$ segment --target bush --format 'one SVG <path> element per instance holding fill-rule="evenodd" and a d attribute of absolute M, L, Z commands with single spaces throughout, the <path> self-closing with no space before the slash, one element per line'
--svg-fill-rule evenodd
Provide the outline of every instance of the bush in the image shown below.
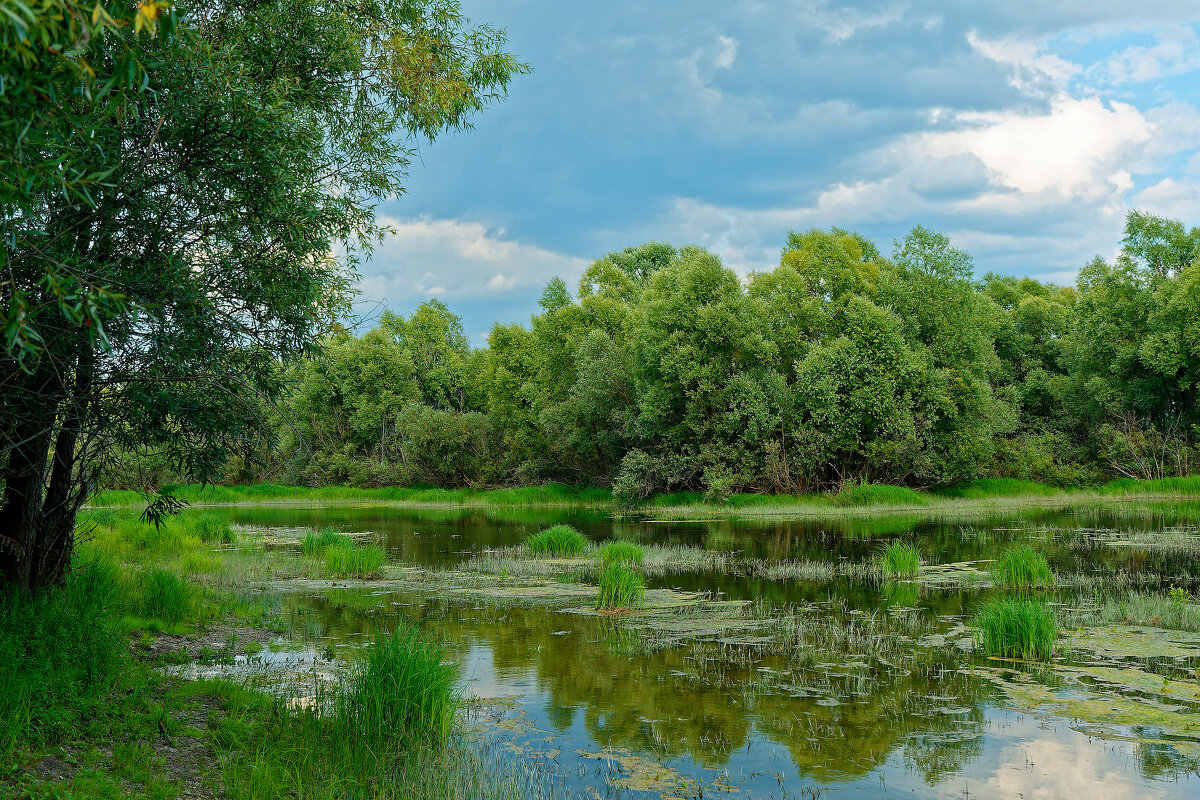
<path fill-rule="evenodd" d="M 558 557 L 579 555 L 585 551 L 588 545 L 587 539 L 570 525 L 559 524 L 528 537 L 525 541 L 525 546 L 529 552 L 540 555 L 545 555 Z"/>
<path fill-rule="evenodd" d="M 1054 584 L 1055 578 L 1044 556 L 1028 545 L 1024 544 L 1012 547 L 1005 551 L 993 562 L 991 570 L 994 582 L 1001 585 L 1018 587 L 1049 586 Z"/>
<path fill-rule="evenodd" d="M 337 697 L 335 704 L 335 719 L 350 732 L 368 741 L 409 746 L 414 743 L 446 742 L 461 704 L 457 667 L 447 661 L 444 647 L 425 637 L 413 626 L 404 623 L 389 634 L 379 634 L 356 664 L 348 688 Z"/>
<path fill-rule="evenodd" d="M 915 577 L 918 573 L 920 565 L 920 554 L 916 547 L 906 542 L 895 540 L 888 544 L 883 550 L 880 557 L 881 567 L 885 578 L 910 577 Z"/>
<path fill-rule="evenodd" d="M 615 563 L 642 564 L 644 557 L 644 550 L 638 545 L 630 542 L 620 541 L 610 541 L 602 545 L 599 552 L 602 563 L 607 564 Z"/>
<path fill-rule="evenodd" d="M 1005 598 L 991 601 L 977 612 L 973 622 L 976 632 L 976 640 L 989 657 L 1014 658 L 1033 660 L 1047 660 L 1051 657 L 1058 634 L 1057 624 L 1053 614 L 1045 604 L 1037 601 Z"/>
<path fill-rule="evenodd" d="M 644 602 L 645 588 L 643 577 L 626 565 L 618 562 L 609 565 L 600 574 L 597 608 L 607 610 L 630 609 L 638 607 Z"/>

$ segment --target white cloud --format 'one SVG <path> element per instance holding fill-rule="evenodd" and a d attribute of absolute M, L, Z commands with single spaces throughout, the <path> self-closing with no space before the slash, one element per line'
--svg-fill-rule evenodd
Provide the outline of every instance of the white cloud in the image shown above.
<path fill-rule="evenodd" d="M 1112 57 L 1103 66 L 1103 71 L 1110 82 L 1117 85 L 1143 83 L 1200 69 L 1200 38 L 1191 26 L 1172 26 L 1158 31 L 1155 36 L 1156 42 L 1151 46 L 1131 46 Z"/>
<path fill-rule="evenodd" d="M 967 41 L 974 49 L 989 59 L 1012 67 L 1010 84 L 1019 90 L 1033 94 L 1041 94 L 1048 91 L 1061 91 L 1069 82 L 1082 71 L 1080 66 L 1051 53 L 1044 52 L 1039 42 L 1013 37 L 990 40 L 984 38 L 973 30 L 967 33 Z"/>
<path fill-rule="evenodd" d="M 363 267 L 360 288 L 364 300 L 403 304 L 431 297 L 443 297 L 449 300 L 484 297 L 540 286 L 557 274 L 570 282 L 581 273 L 586 264 L 585 260 L 506 238 L 504 229 L 490 227 L 481 222 L 430 218 L 400 219 L 384 216 L 380 221 L 392 230 Z"/>

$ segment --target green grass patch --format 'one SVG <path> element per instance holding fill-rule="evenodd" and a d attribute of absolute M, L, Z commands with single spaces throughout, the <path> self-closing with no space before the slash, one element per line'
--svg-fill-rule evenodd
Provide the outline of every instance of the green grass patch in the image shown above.
<path fill-rule="evenodd" d="M 314 557 L 323 555 L 326 549 L 346 543 L 350 539 L 331 528 L 326 528 L 319 531 L 307 532 L 300 543 L 302 553 L 307 556 Z"/>
<path fill-rule="evenodd" d="M 1010 478 L 981 478 L 934 491 L 936 495 L 950 498 L 981 499 L 996 497 L 1016 497 L 1020 496 L 1041 497 L 1049 497 L 1064 494 L 1063 488 L 1040 482 Z"/>
<path fill-rule="evenodd" d="M 335 704 L 335 719 L 348 732 L 368 742 L 379 744 L 397 743 L 404 747 L 427 743 L 443 743 L 447 740 L 461 704 L 457 667 L 446 660 L 445 650 L 440 644 L 422 634 L 412 625 L 404 624 L 390 633 L 378 634 L 356 664 L 347 688 L 338 695 Z"/>
<path fill-rule="evenodd" d="M 916 547 L 909 543 L 899 540 L 894 540 L 885 546 L 880 555 L 880 565 L 885 578 L 907 578 L 916 577 L 920 567 L 920 554 Z"/>
<path fill-rule="evenodd" d="M 991 657 L 1033 660 L 1047 660 L 1051 657 L 1058 634 L 1057 623 L 1053 614 L 1045 604 L 1037 601 L 1003 598 L 990 601 L 976 613 L 973 620 L 977 642 L 985 654 Z"/>
<path fill-rule="evenodd" d="M 991 565 L 991 571 L 994 582 L 999 585 L 1019 587 L 1052 586 L 1055 582 L 1055 577 L 1044 555 L 1027 544 L 1021 544 L 1012 547 L 1001 553 Z"/>
<path fill-rule="evenodd" d="M 324 562 L 326 574 L 335 577 L 364 579 L 378 576 L 384 561 L 384 550 L 377 546 L 359 544 L 344 536 L 343 542 L 324 549 Z"/>
<path fill-rule="evenodd" d="M 1113 481 L 1099 487 L 1098 492 L 1107 495 L 1129 495 L 1150 494 L 1173 495 L 1200 495 L 1200 475 L 1180 477 L 1173 477 L 1158 479 L 1122 479 Z"/>
<path fill-rule="evenodd" d="M 871 506 L 923 505 L 929 505 L 932 499 L 927 495 L 906 487 L 878 484 L 847 483 L 832 499 L 836 505 L 846 507 Z"/>
<path fill-rule="evenodd" d="M 643 576 L 625 564 L 619 562 L 610 564 L 599 574 L 599 589 L 596 608 L 606 610 L 632 609 L 642 606 L 645 594 L 645 584 Z"/>
<path fill-rule="evenodd" d="M 526 539 L 524 543 L 527 550 L 532 553 L 537 555 L 559 557 L 580 555 L 588 548 L 588 540 L 573 527 L 565 524 L 559 524 L 532 535 Z"/>
<path fill-rule="evenodd" d="M 599 556 L 602 563 L 607 564 L 616 563 L 639 564 L 643 562 L 645 554 L 642 547 L 634 543 L 623 541 L 611 541 L 603 544 L 599 550 Z"/>

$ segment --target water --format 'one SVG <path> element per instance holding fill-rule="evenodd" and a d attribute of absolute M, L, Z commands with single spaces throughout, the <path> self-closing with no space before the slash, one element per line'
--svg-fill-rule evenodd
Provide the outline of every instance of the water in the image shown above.
<path fill-rule="evenodd" d="M 935 663 L 892 668 L 852 657 L 798 663 L 710 642 L 647 649 L 619 620 L 526 606 L 381 587 L 377 589 L 331 589 L 285 593 L 285 614 L 306 618 L 325 644 L 344 654 L 399 619 L 413 620 L 445 639 L 472 696 L 483 699 L 471 712 L 474 723 L 502 733 L 521 756 L 538 761 L 572 787 L 602 797 L 1011 797 L 1176 798 L 1200 796 L 1200 730 L 1193 736 L 1109 720 L 1075 720 L 1052 713 L 1023 713 L 989 680 Z M 889 539 L 902 535 L 937 564 L 991 557 L 1014 541 L 1034 543 L 1059 573 L 1125 573 L 1150 578 L 1164 574 L 1196 591 L 1200 571 L 1194 555 L 1148 548 L 1084 546 L 1089 530 L 1148 531 L 1196 524 L 1189 516 L 1158 513 L 1135 516 L 1068 512 L 1016 514 L 965 524 L 890 518 L 865 521 L 768 523 L 616 521 L 597 513 L 522 510 L 491 515 L 476 511 L 417 512 L 393 508 L 261 506 L 228 509 L 234 523 L 261 526 L 311 526 L 372 533 L 396 561 L 441 569 L 455 567 L 481 548 L 513 545 L 551 523 L 568 522 L 596 541 L 617 537 L 648 543 L 688 544 L 768 559 L 867 560 Z M 703 573 L 666 575 L 656 585 L 719 591 L 731 599 L 768 598 L 777 602 L 818 602 L 871 612 L 897 605 L 891 590 L 846 583 L 806 584 Z M 958 626 L 981 592 L 961 588 L 902 596 L 948 630 Z M 1132 666 L 1178 679 L 1200 663 L 1195 659 L 1085 658 L 1080 665 Z M 1068 700 L 1091 690 L 1021 666 L 1015 674 L 1026 675 Z M 1169 713 L 1196 714 L 1194 703 L 1154 700 Z"/>

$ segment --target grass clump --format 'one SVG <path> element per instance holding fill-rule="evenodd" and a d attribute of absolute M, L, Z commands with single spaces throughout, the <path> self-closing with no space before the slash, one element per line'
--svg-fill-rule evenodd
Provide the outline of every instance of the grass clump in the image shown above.
<path fill-rule="evenodd" d="M 335 700 L 335 720 L 348 733 L 368 742 L 409 747 L 415 744 L 444 743 L 450 735 L 461 701 L 457 667 L 447 660 L 443 646 L 424 636 L 413 625 L 403 624 L 390 633 L 378 634 L 356 665 L 348 686 Z"/>
<path fill-rule="evenodd" d="M 880 558 L 882 571 L 885 578 L 908 578 L 915 577 L 918 573 L 920 565 L 920 554 L 916 547 L 904 541 L 896 540 L 889 543 L 882 551 Z"/>
<path fill-rule="evenodd" d="M 846 483 L 832 501 L 837 505 L 845 507 L 856 506 L 921 505 L 928 505 L 931 501 L 928 496 L 906 487 L 879 484 Z"/>
<path fill-rule="evenodd" d="M 528 551 L 537 555 L 561 557 L 578 555 L 584 552 L 588 545 L 587 539 L 575 529 L 569 525 L 559 524 L 528 537 L 525 541 L 525 545 Z"/>
<path fill-rule="evenodd" d="M 1017 587 L 1052 586 L 1056 580 L 1043 554 L 1033 549 L 1030 545 L 1023 544 L 1012 547 L 1005 551 L 993 562 L 991 570 L 994 582 L 1001 585 Z"/>
<path fill-rule="evenodd" d="M 342 537 L 343 541 L 324 549 L 325 570 L 330 576 L 348 578 L 366 578 L 378 576 L 384 560 L 384 550 L 377 546 L 361 545 L 346 537 Z"/>
<path fill-rule="evenodd" d="M 321 556 L 328 548 L 341 545 L 350 540 L 329 527 L 318 532 L 312 532 L 306 533 L 300 544 L 302 553 L 307 556 Z"/>
<path fill-rule="evenodd" d="M 151 569 L 143 572 L 137 579 L 140 604 L 139 610 L 144 616 L 170 624 L 181 622 L 192 618 L 201 599 L 196 586 L 180 575 L 165 569 Z"/>
<path fill-rule="evenodd" d="M 609 564 L 600 574 L 597 608 L 607 610 L 632 609 L 640 606 L 644 600 L 645 592 L 645 585 L 643 576 L 622 562 Z"/>
<path fill-rule="evenodd" d="M 645 554 L 642 547 L 634 543 L 622 541 L 610 541 L 602 545 L 599 552 L 602 563 L 607 564 L 617 563 L 642 564 Z"/>
<path fill-rule="evenodd" d="M 991 601 L 976 613 L 973 623 L 976 633 L 976 640 L 986 655 L 990 657 L 1036 660 L 1047 660 L 1051 657 L 1058 634 L 1057 622 L 1051 610 L 1042 602 L 1003 598 Z"/>

